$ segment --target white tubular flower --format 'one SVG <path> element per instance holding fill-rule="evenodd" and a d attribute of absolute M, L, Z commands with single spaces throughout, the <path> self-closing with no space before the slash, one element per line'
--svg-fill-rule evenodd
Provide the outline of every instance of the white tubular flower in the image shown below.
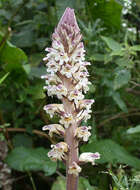
<path fill-rule="evenodd" d="M 48 96 L 52 96 L 56 94 L 56 85 L 47 85 L 49 86 L 44 86 L 44 90 L 47 90 L 48 92 Z"/>
<path fill-rule="evenodd" d="M 85 122 L 92 117 L 91 116 L 89 113 L 92 113 L 91 112 L 91 110 L 86 111 L 88 110 L 83 110 L 81 111 L 77 114 L 77 118 L 76 119 L 77 121 L 81 121 L 84 120 Z M 89 112 L 89 111 L 90 111 L 90 112 Z"/>
<path fill-rule="evenodd" d="M 47 111 L 45 112 L 49 114 L 51 118 L 52 118 L 55 113 L 60 114 L 64 113 L 64 109 L 63 104 L 49 104 L 45 106 L 44 105 L 44 110 Z"/>
<path fill-rule="evenodd" d="M 79 105 L 78 105 L 80 110 L 83 109 L 87 109 L 85 110 L 90 111 L 91 107 L 91 106 L 95 101 L 92 99 L 85 99 L 80 101 L 79 100 Z"/>
<path fill-rule="evenodd" d="M 62 99 L 62 97 L 67 95 L 67 89 L 64 85 L 60 84 L 56 87 L 56 94 L 59 99 Z"/>
<path fill-rule="evenodd" d="M 84 99 L 84 95 L 81 93 L 83 92 L 81 92 L 76 89 L 74 90 L 69 93 L 68 99 L 71 101 L 74 100 L 75 104 L 77 105 L 79 101 L 80 100 Z"/>
<path fill-rule="evenodd" d="M 61 118 L 59 122 L 63 125 L 66 127 L 64 128 L 67 128 L 71 125 L 73 121 L 73 117 L 72 114 L 64 113 L 62 117 L 61 115 Z"/>
<path fill-rule="evenodd" d="M 46 85 L 59 84 L 61 83 L 61 81 L 59 77 L 57 75 L 53 74 L 49 74 L 47 75 L 41 76 L 42 79 L 46 79 L 45 83 L 46 81 Z"/>
<path fill-rule="evenodd" d="M 71 166 L 69 168 L 68 173 L 70 174 L 74 174 L 72 175 L 78 176 L 82 169 L 81 168 L 76 162 L 73 162 Z"/>
<path fill-rule="evenodd" d="M 91 128 L 89 125 L 89 127 L 85 126 L 80 126 L 82 127 L 77 128 L 75 132 L 75 136 L 80 139 L 84 139 L 82 140 L 86 142 L 87 140 L 88 142 L 88 138 L 92 135 L 91 134 L 88 130 L 92 129 Z"/>
<path fill-rule="evenodd" d="M 98 152 L 94 153 L 88 152 L 84 152 L 86 153 L 82 153 L 79 158 L 79 161 L 82 162 L 87 162 L 85 163 L 90 162 L 91 162 L 92 165 L 95 165 L 95 161 L 96 159 L 100 159 L 100 154 Z"/>
<path fill-rule="evenodd" d="M 61 160 L 65 160 L 66 158 L 66 154 L 68 151 L 68 145 L 64 142 L 59 142 L 61 143 L 57 143 L 56 145 L 51 145 L 52 150 L 48 152 L 48 158 L 49 156 L 51 160 L 54 161 Z"/>
<path fill-rule="evenodd" d="M 42 128 L 43 131 L 48 130 L 49 132 L 50 137 L 52 138 L 53 134 L 54 133 L 59 135 L 63 135 L 64 137 L 65 131 L 65 130 L 61 125 L 57 124 L 50 124 L 52 125 L 47 125 Z"/>

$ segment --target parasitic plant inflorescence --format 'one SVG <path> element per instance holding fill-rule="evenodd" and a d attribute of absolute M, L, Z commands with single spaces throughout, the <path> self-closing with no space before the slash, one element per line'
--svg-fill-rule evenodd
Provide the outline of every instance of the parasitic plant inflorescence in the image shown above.
<path fill-rule="evenodd" d="M 60 142 L 54 145 L 51 145 L 52 150 L 48 153 L 48 157 L 53 161 L 62 160 L 66 165 L 67 186 L 66 189 L 69 190 L 77 190 L 78 178 L 79 174 L 82 169 L 80 165 L 87 162 L 91 162 L 93 166 L 95 164 L 95 160 L 100 158 L 100 153 L 91 153 L 87 152 L 83 153 L 79 156 L 78 153 L 78 149 L 79 141 L 87 141 L 91 134 L 90 132 L 91 126 L 81 126 L 81 122 L 90 119 L 91 107 L 95 100 L 84 99 L 84 95 L 89 89 L 90 82 L 88 80 L 89 73 L 88 72 L 86 66 L 91 64 L 85 61 L 85 53 L 84 46 L 82 41 L 82 36 L 75 17 L 74 10 L 67 7 L 55 30 L 52 36 L 52 48 L 46 48 L 47 54 L 45 58 L 43 59 L 46 63 L 47 69 L 47 74 L 41 77 L 46 80 L 46 86 L 43 88 L 47 90 L 49 96 L 57 96 L 57 98 L 61 100 L 62 104 L 50 104 L 45 106 L 44 109 L 52 118 L 54 114 L 58 114 L 60 118 L 59 124 L 54 124 L 48 125 L 43 127 L 43 130 L 48 130 L 51 138 L 55 134 L 59 135 L 64 138 L 64 142 Z"/>

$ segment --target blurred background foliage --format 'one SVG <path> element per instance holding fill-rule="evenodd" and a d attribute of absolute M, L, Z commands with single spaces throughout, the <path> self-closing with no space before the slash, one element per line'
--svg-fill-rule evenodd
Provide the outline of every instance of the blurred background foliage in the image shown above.
<path fill-rule="evenodd" d="M 85 151 L 98 152 L 102 155 L 96 166 L 85 165 L 79 181 L 79 190 L 136 190 L 140 189 L 140 87 L 140 4 L 139 0 L 53 0 L 0 0 L 0 105 L 0 141 L 4 141 L 8 144 L 9 150 L 7 157 L 4 161 L 12 170 L 11 177 L 13 190 L 41 190 L 45 189 L 56 190 L 61 190 L 65 189 L 65 168 L 62 163 L 53 163 L 47 157 L 47 152 L 50 147 L 50 140 L 46 134 L 41 131 L 43 125 L 57 122 L 59 118 L 55 117 L 52 120 L 43 110 L 43 106 L 47 104 L 57 102 L 56 98 L 50 98 L 43 90 L 44 81 L 40 80 L 40 76 L 45 73 L 45 66 L 41 59 L 45 56 L 44 48 L 51 46 L 51 35 L 66 7 L 74 8 L 81 31 L 83 35 L 83 39 L 87 53 L 86 59 L 92 63 L 88 68 L 92 84 L 86 98 L 94 98 L 95 102 L 91 119 L 85 125 L 92 125 L 92 136 L 87 144 L 81 144 L 80 152 Z M 51 141 L 53 143 L 57 142 L 58 137 L 54 137 Z M 0 181 L 0 188 L 4 188 Z M 2 174 L 1 168 L 0 173 Z"/>

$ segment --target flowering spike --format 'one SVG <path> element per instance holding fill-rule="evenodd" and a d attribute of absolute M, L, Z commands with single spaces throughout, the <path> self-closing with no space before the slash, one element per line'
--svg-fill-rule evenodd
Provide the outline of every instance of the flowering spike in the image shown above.
<path fill-rule="evenodd" d="M 75 17 L 74 10 L 67 7 L 55 30 L 52 36 L 52 44 L 51 48 L 46 48 L 47 54 L 45 58 L 43 59 L 46 63 L 47 69 L 47 75 L 41 77 L 46 79 L 46 86 L 43 88 L 47 90 L 49 96 L 55 96 L 61 100 L 62 104 L 50 104 L 45 106 L 44 109 L 52 118 L 54 114 L 58 114 L 60 117 L 59 123 L 62 125 L 56 124 L 48 125 L 43 127 L 43 130 L 48 130 L 51 138 L 54 132 L 59 135 L 63 134 L 65 142 L 61 142 L 55 145 L 51 145 L 52 149 L 48 154 L 48 158 L 49 156 L 53 161 L 62 160 L 66 160 L 67 190 L 77 190 L 78 178 L 81 168 L 77 163 L 84 162 L 91 162 L 94 166 L 94 160 L 100 158 L 99 153 L 84 153 L 80 155 L 80 158 L 78 158 L 78 150 L 79 140 L 87 141 L 91 133 L 88 131 L 92 128 L 84 126 L 79 127 L 83 119 L 86 122 L 89 118 L 90 120 L 91 106 L 94 101 L 92 100 L 84 99 L 85 95 L 84 95 L 89 89 L 89 85 L 91 84 L 88 80 L 89 75 L 86 66 L 91 64 L 85 61 L 85 52 L 84 45 L 82 41 L 82 36 Z"/>

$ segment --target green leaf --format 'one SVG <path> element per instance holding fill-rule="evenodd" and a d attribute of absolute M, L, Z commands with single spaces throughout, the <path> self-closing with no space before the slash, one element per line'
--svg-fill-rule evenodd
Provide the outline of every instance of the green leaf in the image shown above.
<path fill-rule="evenodd" d="M 124 68 L 124 67 L 129 69 L 133 68 L 134 64 L 134 63 L 131 59 L 123 57 L 121 58 L 117 58 L 115 63 L 119 66 L 119 67 Z"/>
<path fill-rule="evenodd" d="M 120 88 L 128 83 L 131 78 L 131 74 L 129 70 L 123 69 L 118 71 L 117 71 L 115 75 L 114 82 L 114 88 L 115 90 Z"/>
<path fill-rule="evenodd" d="M 104 26 L 109 29 L 113 29 L 117 30 L 120 29 L 121 23 L 121 13 L 122 7 L 120 3 L 119 3 L 115 0 L 108 0 L 110 1 L 102 0 L 87 0 L 86 2 L 87 12 L 89 15 L 91 20 L 93 19 L 95 20 L 99 18 L 104 22 Z"/>
<path fill-rule="evenodd" d="M 56 181 L 54 183 L 51 189 L 52 190 L 65 190 L 66 188 L 66 180 L 61 177 L 58 177 Z M 79 180 L 78 190 L 85 190 L 86 189 L 91 190 L 95 190 L 95 188 L 90 185 L 87 179 L 86 179 L 82 177 L 80 177 Z"/>
<path fill-rule="evenodd" d="M 133 128 L 131 128 L 127 130 L 127 134 L 131 134 L 140 133 L 140 125 L 137 126 Z"/>
<path fill-rule="evenodd" d="M 127 107 L 124 101 L 122 100 L 119 92 L 114 92 L 113 90 L 112 97 L 113 99 L 122 111 L 127 112 L 128 112 Z"/>
<path fill-rule="evenodd" d="M 20 49 L 13 45 L 8 41 L 6 41 L 2 48 L 0 50 L 0 62 L 5 64 L 5 69 L 10 72 L 10 71 L 20 69 L 22 69 L 22 64 L 27 63 L 28 60 L 26 55 L 23 50 Z M 3 36 L 4 35 L 0 34 L 0 41 L 2 40 Z"/>
<path fill-rule="evenodd" d="M 103 36 L 101 36 L 102 40 L 104 40 L 104 41 L 108 46 L 111 50 L 116 51 L 120 51 L 122 48 L 121 44 L 120 44 L 111 38 Z"/>
<path fill-rule="evenodd" d="M 0 80 L 0 84 L 4 82 L 3 81 L 7 78 L 10 73 L 9 72 L 5 74 Z"/>
<path fill-rule="evenodd" d="M 140 45 L 137 45 L 130 47 L 130 50 L 135 51 L 140 51 Z"/>
<path fill-rule="evenodd" d="M 18 147 L 14 149 L 8 154 L 8 155 L 6 159 L 7 164 L 13 169 L 24 172 L 27 171 L 44 171 L 46 176 L 54 174 L 56 170 L 56 163 L 51 161 L 47 156 L 48 150 L 47 150 L 43 148 L 37 148 L 35 149 L 23 147 Z"/>
<path fill-rule="evenodd" d="M 31 65 L 30 64 L 27 64 L 23 65 L 23 68 L 28 75 L 31 71 Z"/>
<path fill-rule="evenodd" d="M 137 169 L 140 169 L 140 160 L 137 158 L 131 155 L 126 151 L 124 147 L 121 146 L 115 142 L 109 139 L 105 139 L 105 140 L 96 141 L 90 144 L 84 145 L 82 148 L 82 152 L 99 152 L 101 154 L 101 158 L 96 162 L 103 164 L 101 163 L 117 163 L 126 164 L 133 167 Z"/>

